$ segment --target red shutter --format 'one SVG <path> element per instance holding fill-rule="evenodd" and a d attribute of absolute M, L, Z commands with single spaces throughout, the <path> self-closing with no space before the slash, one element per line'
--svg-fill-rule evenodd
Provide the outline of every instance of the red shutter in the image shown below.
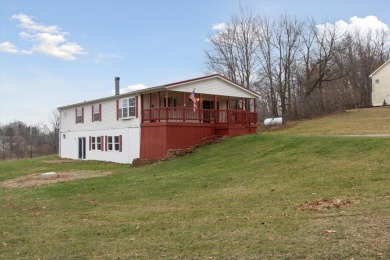
<path fill-rule="evenodd" d="M 108 138 L 109 137 L 105 136 L 105 151 L 107 151 L 107 148 L 108 144 L 107 146 Z"/>
<path fill-rule="evenodd" d="M 116 115 L 118 121 L 119 119 L 119 100 L 116 100 Z"/>
<path fill-rule="evenodd" d="M 92 143 L 91 140 L 91 136 L 89 136 L 89 149 L 91 152 L 91 147 Z"/>
<path fill-rule="evenodd" d="M 77 125 L 77 107 L 75 110 L 75 122 Z"/>
<path fill-rule="evenodd" d="M 104 151 L 104 136 L 101 136 L 101 151 Z"/>
<path fill-rule="evenodd" d="M 119 152 L 122 152 L 122 135 L 120 135 L 119 138 Z"/>
<path fill-rule="evenodd" d="M 99 113 L 100 111 L 99 116 L 99 121 L 102 121 L 102 106 L 103 105 L 99 104 Z"/>
<path fill-rule="evenodd" d="M 136 114 L 136 118 L 138 118 L 138 96 L 135 97 L 136 102 L 135 107 Z M 151 104 L 150 102 L 150 106 L 151 108 Z"/>
<path fill-rule="evenodd" d="M 82 123 L 84 123 L 84 107 L 82 107 Z"/>
<path fill-rule="evenodd" d="M 94 105 L 92 105 L 92 122 L 94 122 Z"/>

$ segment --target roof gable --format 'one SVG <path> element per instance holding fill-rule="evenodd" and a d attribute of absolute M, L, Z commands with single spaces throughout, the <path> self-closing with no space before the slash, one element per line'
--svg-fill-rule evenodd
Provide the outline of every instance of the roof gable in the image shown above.
<path fill-rule="evenodd" d="M 243 87 L 217 74 L 212 75 L 200 78 L 164 85 L 165 89 L 173 91 L 192 92 L 194 88 L 196 93 L 205 94 L 216 95 L 237 97 L 244 98 L 252 98 L 261 97 L 256 93 Z"/>
<path fill-rule="evenodd" d="M 390 63 L 390 59 L 388 60 L 373 72 L 369 77 L 370 78 L 372 78 L 374 74 L 375 74 L 384 67 L 388 64 Z"/>

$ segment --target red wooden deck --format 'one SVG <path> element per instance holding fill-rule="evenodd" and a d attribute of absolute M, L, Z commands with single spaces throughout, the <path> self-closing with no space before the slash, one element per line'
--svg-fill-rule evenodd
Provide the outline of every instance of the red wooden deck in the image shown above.
<path fill-rule="evenodd" d="M 222 110 L 200 109 L 195 111 L 191 108 L 181 107 L 163 107 L 165 108 L 147 109 L 142 110 L 141 139 L 141 146 L 140 157 L 145 159 L 158 158 L 165 158 L 169 149 L 180 149 L 187 148 L 206 138 L 216 135 L 222 136 L 227 135 L 229 136 L 256 133 L 257 125 L 257 113 L 243 110 Z"/>
<path fill-rule="evenodd" d="M 195 110 L 195 112 L 192 108 L 182 107 L 162 107 L 164 108 L 147 109 L 143 109 L 142 114 L 142 122 L 180 122 L 203 123 L 230 124 L 257 124 L 257 113 L 253 112 L 248 112 L 244 110 L 223 110 L 203 109 Z"/>

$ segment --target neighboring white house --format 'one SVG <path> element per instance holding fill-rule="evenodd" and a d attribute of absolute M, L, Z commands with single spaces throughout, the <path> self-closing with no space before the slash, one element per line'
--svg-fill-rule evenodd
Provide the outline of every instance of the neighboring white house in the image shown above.
<path fill-rule="evenodd" d="M 58 109 L 60 113 L 60 141 L 59 156 L 63 158 L 108 161 L 123 163 L 132 163 L 133 159 L 140 158 L 164 158 L 170 149 L 182 149 L 190 146 L 206 138 L 216 135 L 237 135 L 255 132 L 257 120 L 256 107 L 256 99 L 259 95 L 217 74 L 126 93 L 119 95 L 119 78 L 115 78 L 115 95 L 103 98 L 60 107 Z M 197 108 L 194 109 L 193 102 L 189 98 L 194 89 Z"/>
<path fill-rule="evenodd" d="M 381 66 L 376 70 L 369 76 L 372 80 L 372 105 L 375 106 L 390 105 L 390 60 L 388 60 Z"/>

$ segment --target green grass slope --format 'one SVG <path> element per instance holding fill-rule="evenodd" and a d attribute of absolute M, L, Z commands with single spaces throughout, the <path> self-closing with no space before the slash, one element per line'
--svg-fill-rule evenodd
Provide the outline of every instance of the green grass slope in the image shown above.
<path fill-rule="evenodd" d="M 384 135 L 390 135 L 390 106 L 385 107 L 380 107 L 348 110 L 344 113 L 318 119 L 298 121 L 293 123 L 294 127 L 286 129 L 282 131 L 278 131 L 277 134 L 304 135 Z"/>
<path fill-rule="evenodd" d="M 0 179 L 4 180 L 31 173 L 67 170 L 78 170 L 113 171 L 113 175 L 31 188 L 15 189 L 0 187 L 0 259 L 127 259 L 131 258 L 144 259 L 274 259 L 282 258 L 303 259 L 375 259 L 390 257 L 390 174 L 390 138 L 313 136 L 292 135 L 275 133 L 230 138 L 217 145 L 200 148 L 191 154 L 174 160 L 137 168 L 112 163 L 76 161 L 64 164 L 48 164 L 41 161 L 56 158 L 49 158 L 0 163 Z M 322 199 L 336 199 L 349 202 L 338 207 L 309 209 L 302 209 L 302 205 L 311 201 L 313 206 Z"/>

